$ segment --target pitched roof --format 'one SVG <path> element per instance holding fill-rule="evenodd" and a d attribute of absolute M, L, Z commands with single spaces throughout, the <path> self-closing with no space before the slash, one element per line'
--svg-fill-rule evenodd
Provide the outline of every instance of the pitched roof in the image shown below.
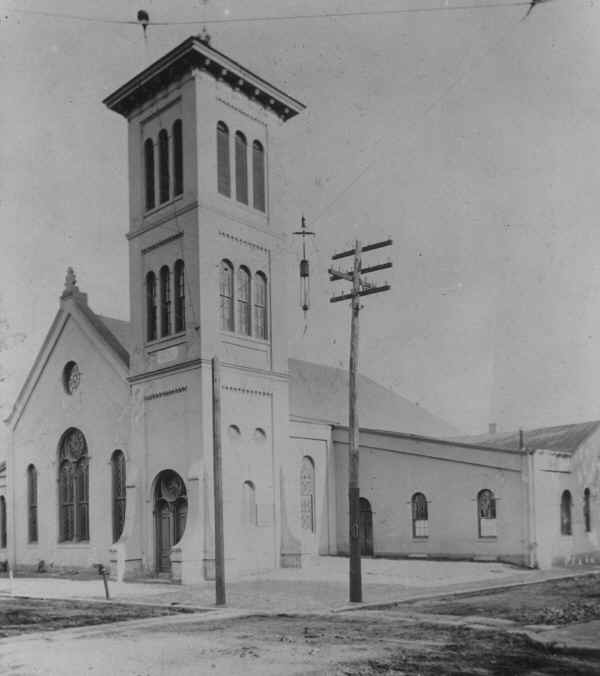
<path fill-rule="evenodd" d="M 523 431 L 524 448 L 560 451 L 567 453 L 573 453 L 600 425 L 600 420 L 541 428 Z M 488 434 L 450 439 L 453 441 L 462 442 L 476 445 L 480 444 L 497 448 L 515 450 L 519 448 L 519 432 L 515 431 L 507 434 Z"/>
<path fill-rule="evenodd" d="M 290 385 L 290 412 L 293 417 L 321 421 L 328 424 L 348 425 L 348 372 L 341 369 L 311 362 L 289 359 Z M 357 398 L 359 424 L 363 428 L 368 428 L 435 436 L 447 436 L 456 431 L 449 424 L 430 413 L 425 409 L 366 377 L 359 374 Z"/>

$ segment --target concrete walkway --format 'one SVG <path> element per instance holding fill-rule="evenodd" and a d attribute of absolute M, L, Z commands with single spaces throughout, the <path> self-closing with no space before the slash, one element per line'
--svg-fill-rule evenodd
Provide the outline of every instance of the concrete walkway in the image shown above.
<path fill-rule="evenodd" d="M 460 593 L 493 587 L 528 583 L 579 574 L 576 569 L 543 571 L 522 569 L 498 563 L 363 559 L 363 604 L 350 607 L 382 607 L 410 599 L 450 593 Z M 325 612 L 348 609 L 348 559 L 337 557 L 319 557 L 300 569 L 281 569 L 244 577 L 227 583 L 227 604 L 229 608 L 254 612 Z M 179 604 L 197 608 L 214 607 L 214 583 L 208 582 L 196 585 L 177 585 L 154 582 L 122 583 L 108 582 L 113 601 L 168 605 Z M 83 580 L 36 576 L 32 577 L 15 577 L 12 582 L 6 577 L 0 578 L 0 593 L 41 598 L 79 598 L 104 600 L 104 590 L 101 578 Z"/>

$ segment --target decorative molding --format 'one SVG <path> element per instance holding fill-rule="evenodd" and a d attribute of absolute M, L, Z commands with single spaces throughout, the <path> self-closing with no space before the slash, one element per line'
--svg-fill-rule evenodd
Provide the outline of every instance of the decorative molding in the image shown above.
<path fill-rule="evenodd" d="M 179 232 L 177 233 L 146 247 L 141 250 L 141 254 L 145 254 L 171 242 L 179 239 L 183 237 L 183 232 Z"/>
<path fill-rule="evenodd" d="M 156 399 L 178 393 L 184 392 L 187 390 L 187 386 L 182 386 L 175 388 L 158 392 L 148 395 L 144 396 L 144 400 L 147 401 Z"/>
<path fill-rule="evenodd" d="M 240 108 L 234 105 L 228 101 L 221 97 L 217 96 L 217 101 L 231 108 L 237 112 L 250 119 L 260 124 L 265 127 L 267 126 L 264 121 L 254 116 Z M 247 97 L 254 103 L 259 106 L 264 110 L 266 108 L 260 104 L 257 100 L 251 97 Z M 237 93 L 239 90 L 236 88 L 233 90 Z"/>
<path fill-rule="evenodd" d="M 269 249 L 257 244 L 253 243 L 249 241 L 230 234 L 223 231 L 219 231 L 219 235 L 223 237 L 244 245 L 250 248 L 256 249 L 264 252 L 268 254 L 270 253 Z"/>
<path fill-rule="evenodd" d="M 134 230 L 126 233 L 126 238 L 130 240 L 134 239 L 164 224 L 197 208 L 199 203 L 195 200 L 180 208 L 175 208 L 175 211 L 168 209 L 174 205 L 172 201 L 162 206 L 157 207 L 156 211 L 142 218 L 142 225 Z M 153 220 L 154 215 L 161 212 L 166 209 L 166 215 L 161 213 L 161 217 Z M 183 196 L 179 196 L 173 201 L 178 202 L 183 199 Z M 147 220 L 152 222 L 145 222 Z"/>
<path fill-rule="evenodd" d="M 145 371 L 136 375 L 128 377 L 127 379 L 130 384 L 134 384 L 180 371 L 184 371 L 192 369 L 200 368 L 202 363 L 209 363 L 209 360 L 205 359 L 195 359 L 184 362 L 179 362 L 160 368 L 149 371 Z"/>
<path fill-rule="evenodd" d="M 272 392 L 265 391 L 256 389 L 252 389 L 243 387 L 239 387 L 227 385 L 223 385 L 222 389 L 226 390 L 245 394 L 261 396 L 270 397 L 272 396 Z"/>

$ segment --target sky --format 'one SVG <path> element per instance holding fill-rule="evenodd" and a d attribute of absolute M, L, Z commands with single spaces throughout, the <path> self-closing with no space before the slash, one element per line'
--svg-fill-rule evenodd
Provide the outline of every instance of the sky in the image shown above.
<path fill-rule="evenodd" d="M 0 164 L 0 413 L 7 415 L 56 313 L 67 266 L 72 265 L 94 311 L 126 319 L 128 316 L 126 123 L 102 104 L 102 99 L 144 67 L 202 27 L 200 23 L 149 27 L 146 42 L 138 25 L 78 21 L 28 13 L 32 11 L 132 20 L 143 7 L 154 21 L 234 20 L 208 24 L 212 45 L 305 103 L 308 109 L 276 131 L 281 143 L 270 190 L 283 207 L 282 232 L 297 231 L 302 213 L 316 236 L 311 246 L 311 308 L 305 320 L 298 302 L 299 243 L 290 235 L 287 243 L 290 356 L 347 367 L 349 343 L 349 307 L 328 302 L 340 289 L 327 280 L 331 255 L 359 239 L 366 243 L 392 236 L 393 247 L 364 257 L 375 264 L 390 255 L 394 268 L 372 278 L 391 283 L 391 291 L 365 298 L 361 321 L 359 370 L 467 433 L 485 432 L 492 421 L 505 430 L 600 419 L 600 209 L 600 2 L 596 0 L 555 0 L 538 5 L 525 21 L 526 7 L 507 0 L 307 0 L 135 0 L 43 0 L 27 2 L 0 1 L 0 69 L 2 85 Z M 243 18 L 427 8 L 446 10 L 272 21 L 236 21 Z M 453 11 L 455 6 L 481 3 L 483 8 Z"/>

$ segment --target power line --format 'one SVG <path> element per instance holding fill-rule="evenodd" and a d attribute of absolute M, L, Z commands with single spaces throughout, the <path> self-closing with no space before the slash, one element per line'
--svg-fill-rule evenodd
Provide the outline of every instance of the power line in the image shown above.
<path fill-rule="evenodd" d="M 147 26 L 165 26 L 246 23 L 323 19 L 328 18 L 346 18 L 370 16 L 386 16 L 408 14 L 444 13 L 474 10 L 484 10 L 514 7 L 530 7 L 530 0 L 516 0 L 511 2 L 476 3 L 439 7 L 422 7 L 381 10 L 365 10 L 313 13 L 290 15 L 266 15 L 243 17 L 233 17 L 164 21 L 148 21 Z M 108 24 L 131 25 L 139 26 L 139 21 L 135 19 L 126 19 L 108 18 L 35 10 L 0 8 L 0 12 L 26 15 L 43 16 L 50 18 Z"/>

